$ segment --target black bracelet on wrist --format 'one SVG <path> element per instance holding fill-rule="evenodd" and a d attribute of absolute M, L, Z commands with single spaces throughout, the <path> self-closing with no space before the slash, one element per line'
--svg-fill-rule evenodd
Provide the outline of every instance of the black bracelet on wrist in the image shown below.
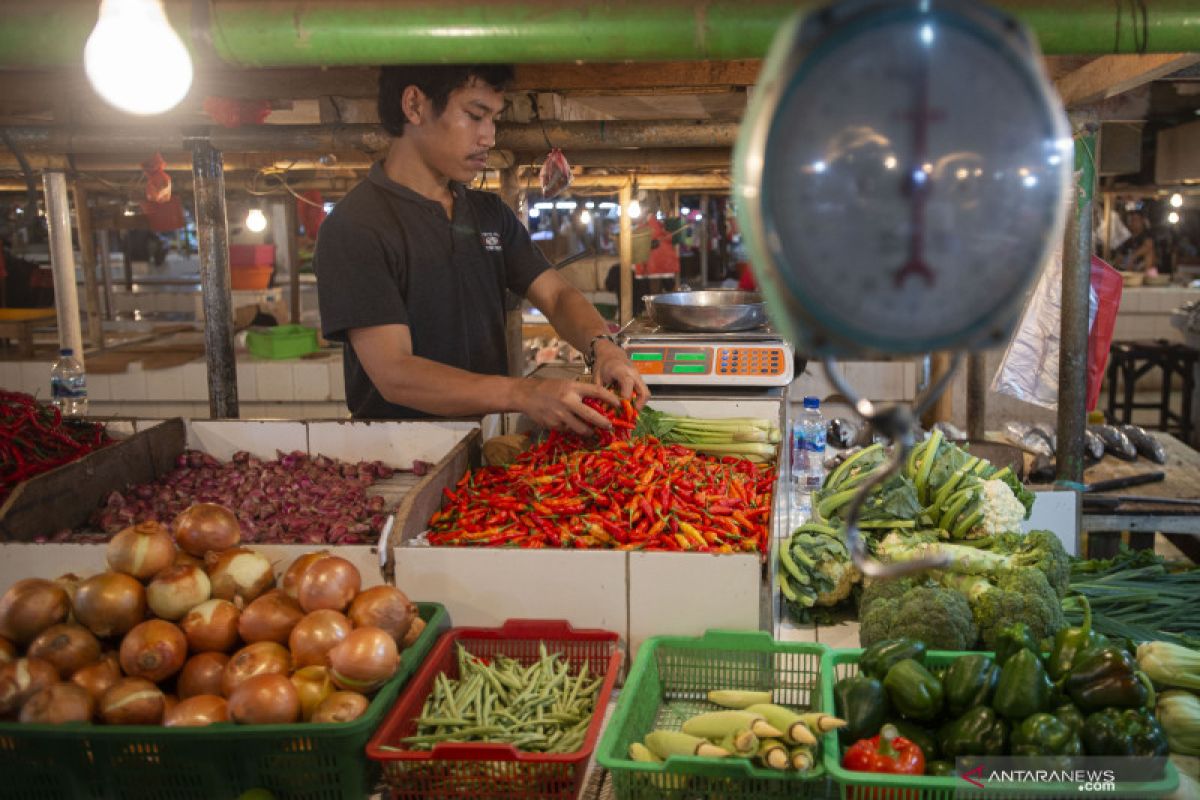
<path fill-rule="evenodd" d="M 594 368 L 596 357 L 595 348 L 598 341 L 602 340 L 606 340 L 617 346 L 617 340 L 612 334 L 605 333 L 594 336 L 589 342 L 587 352 L 583 354 L 585 363 L 588 369 Z"/>

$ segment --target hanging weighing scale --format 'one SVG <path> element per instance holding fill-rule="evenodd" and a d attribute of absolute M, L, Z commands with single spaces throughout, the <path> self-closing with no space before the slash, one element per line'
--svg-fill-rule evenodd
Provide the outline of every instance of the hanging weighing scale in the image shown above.
<path fill-rule="evenodd" d="M 909 407 L 877 409 L 842 379 L 834 360 L 885 355 L 917 355 L 939 350 L 963 351 L 1004 344 L 1016 326 L 1026 296 L 1063 229 L 1073 149 L 1065 112 L 1042 71 L 1039 49 L 1017 20 L 972 0 L 847 0 L 792 20 L 776 35 L 743 123 L 734 156 L 734 198 L 753 270 L 775 328 L 802 353 L 822 360 L 832 382 L 876 429 L 895 443 L 891 469 L 878 472 L 852 505 L 847 519 L 848 542 L 855 561 L 867 575 L 894 575 L 941 565 L 930 561 L 885 566 L 868 558 L 856 524 L 862 498 L 897 469 L 912 446 L 916 417 L 945 389 L 953 370 Z"/>

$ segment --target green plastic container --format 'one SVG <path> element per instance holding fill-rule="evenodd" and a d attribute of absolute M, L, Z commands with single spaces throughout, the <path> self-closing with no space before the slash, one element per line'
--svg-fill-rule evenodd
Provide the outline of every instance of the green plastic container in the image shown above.
<path fill-rule="evenodd" d="M 372 792 L 378 777 L 378 766 L 367 760 L 364 747 L 404 686 L 448 625 L 448 613 L 440 603 L 418 603 L 420 616 L 428 624 L 416 642 L 403 651 L 397 674 L 378 692 L 362 717 L 350 723 L 243 726 L 221 724 L 200 728 L 164 728 L 156 726 L 49 725 L 0 724 L 0 797 L 26 800 L 232 800 L 251 788 L 264 788 L 278 800 L 362 800 Z"/>
<path fill-rule="evenodd" d="M 246 343 L 248 349 L 253 355 L 264 358 L 277 359 L 297 358 L 316 351 L 318 346 L 316 329 L 300 325 L 283 325 L 278 327 L 247 331 Z"/>
<path fill-rule="evenodd" d="M 635 762 L 628 757 L 628 747 L 654 729 L 679 729 L 688 716 L 719 708 L 706 700 L 707 691 L 718 689 L 771 690 L 777 703 L 800 709 L 820 710 L 820 661 L 825 648 L 819 644 L 777 642 L 763 631 L 741 632 L 713 630 L 700 637 L 653 637 L 642 644 L 597 751 L 597 761 L 612 773 L 614 794 L 621 800 L 691 800 L 695 798 L 720 798 L 724 800 L 767 800 L 771 798 L 812 798 L 832 796 L 832 785 L 820 765 L 806 774 L 765 769 L 744 758 L 715 759 L 674 755 L 663 764 Z"/>
<path fill-rule="evenodd" d="M 1079 798 L 1081 794 L 1076 784 L 1054 783 L 1036 783 L 988 784 L 986 790 L 976 789 L 959 777 L 912 777 L 850 771 L 840 767 L 842 751 L 835 732 L 826 735 L 823 748 L 826 769 L 839 787 L 843 800 L 953 800 L 957 797 L 968 797 L 972 800 L 1049 800 L 1053 798 Z M 823 656 L 821 668 L 823 701 L 827 709 L 834 709 L 834 685 L 838 680 L 858 673 L 858 661 L 864 649 L 826 650 Z M 1167 761 L 1163 777 L 1159 781 L 1136 783 L 1117 783 L 1115 792 L 1101 792 L 1102 796 L 1126 799 L 1164 797 L 1175 791 L 1180 781 L 1174 765 Z M 959 657 L 969 653 L 954 651 L 931 651 L 926 654 L 925 664 L 934 668 L 946 666 Z"/>

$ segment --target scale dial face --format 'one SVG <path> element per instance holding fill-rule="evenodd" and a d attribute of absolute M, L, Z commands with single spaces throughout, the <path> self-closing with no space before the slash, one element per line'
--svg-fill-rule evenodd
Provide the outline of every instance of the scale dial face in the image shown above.
<path fill-rule="evenodd" d="M 739 199 L 755 267 L 773 312 L 772 319 L 804 350 L 829 356 L 865 352 L 917 353 L 962 346 L 1007 335 L 1061 225 L 1073 151 L 1065 116 L 1036 64 L 1036 50 L 1017 29 L 962 3 L 854 3 L 859 10 L 835 24 L 810 22 L 782 46 L 789 54 L 772 65 L 777 71 L 754 121 L 748 120 L 740 147 Z"/>

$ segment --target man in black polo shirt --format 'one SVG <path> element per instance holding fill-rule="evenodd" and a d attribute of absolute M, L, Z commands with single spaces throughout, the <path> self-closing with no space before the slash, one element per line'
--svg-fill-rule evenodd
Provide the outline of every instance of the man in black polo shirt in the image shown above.
<path fill-rule="evenodd" d="M 341 200 L 320 228 L 315 258 L 323 332 L 327 339 L 344 342 L 347 405 L 354 417 L 375 419 L 481 415 L 496 412 L 521 411 L 539 425 L 585 434 L 593 427 L 608 428 L 605 418 L 582 402 L 588 396 L 619 405 L 610 385 L 641 403 L 650 395 L 638 372 L 608 334 L 606 324 L 594 307 L 545 260 L 514 213 L 496 195 L 464 187 L 484 169 L 488 152 L 495 144 L 495 121 L 505 105 L 503 93 L 513 74 L 509 66 L 478 65 L 383 67 L 380 79 L 379 109 L 382 124 L 393 138 L 384 161 L 373 164 L 368 177 Z M 543 312 L 560 336 L 592 359 L 596 383 L 507 377 L 504 295 L 506 288 L 528 299 Z"/>

